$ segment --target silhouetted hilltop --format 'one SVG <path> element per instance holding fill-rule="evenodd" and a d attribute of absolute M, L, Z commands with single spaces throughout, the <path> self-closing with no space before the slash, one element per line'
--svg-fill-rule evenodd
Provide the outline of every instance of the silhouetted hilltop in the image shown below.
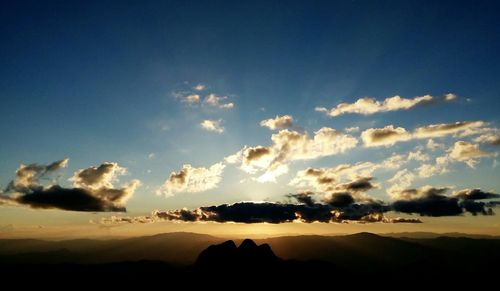
<path fill-rule="evenodd" d="M 212 245 L 200 253 L 196 262 L 196 267 L 210 267 L 217 266 L 220 268 L 232 268 L 236 266 L 240 268 L 246 268 L 250 266 L 274 263 L 279 260 L 274 253 L 268 244 L 257 245 L 253 240 L 245 239 L 238 248 L 232 239 L 217 245 Z"/>

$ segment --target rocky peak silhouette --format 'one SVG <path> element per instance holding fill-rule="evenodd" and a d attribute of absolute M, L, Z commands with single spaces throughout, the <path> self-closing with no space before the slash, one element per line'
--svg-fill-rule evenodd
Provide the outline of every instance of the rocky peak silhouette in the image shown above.
<path fill-rule="evenodd" d="M 235 267 L 235 266 L 240 268 L 251 267 L 257 265 L 263 265 L 279 261 L 279 258 L 274 253 L 268 244 L 257 245 L 253 240 L 245 239 L 238 248 L 234 242 L 235 241 L 230 240 L 220 244 L 210 246 L 200 253 L 196 262 L 196 266 L 201 267 L 212 267 L 217 266 L 218 268 L 227 269 Z"/>

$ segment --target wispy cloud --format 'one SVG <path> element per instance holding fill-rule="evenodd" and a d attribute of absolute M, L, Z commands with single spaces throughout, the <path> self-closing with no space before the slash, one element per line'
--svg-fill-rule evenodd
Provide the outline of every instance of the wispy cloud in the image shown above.
<path fill-rule="evenodd" d="M 377 101 L 376 99 L 368 97 L 361 98 L 353 103 L 339 103 L 336 107 L 329 109 L 322 107 L 317 107 L 314 109 L 318 112 L 322 112 L 332 117 L 336 117 L 345 114 L 355 114 L 370 115 L 381 112 L 385 112 L 401 110 L 407 110 L 422 104 L 427 104 L 438 101 L 448 102 L 456 99 L 456 95 L 450 93 L 438 98 L 428 95 L 416 97 L 411 99 L 403 98 L 399 96 L 395 96 L 387 98 L 382 101 Z"/>
<path fill-rule="evenodd" d="M 396 143 L 416 139 L 423 139 L 441 137 L 449 135 L 462 133 L 467 131 L 468 135 L 479 134 L 484 123 L 483 121 L 465 121 L 461 122 L 443 124 L 434 124 L 417 128 L 412 132 L 407 131 L 405 128 L 399 127 L 394 127 L 394 125 L 388 125 L 383 128 L 373 128 L 367 129 L 360 134 L 365 146 L 369 147 L 386 146 L 391 146 Z"/>
<path fill-rule="evenodd" d="M 212 93 L 212 94 L 207 95 L 204 100 L 204 103 L 208 105 L 208 106 L 217 107 L 223 109 L 231 109 L 235 106 L 233 102 L 227 102 L 228 98 L 227 96 L 220 96 Z"/>

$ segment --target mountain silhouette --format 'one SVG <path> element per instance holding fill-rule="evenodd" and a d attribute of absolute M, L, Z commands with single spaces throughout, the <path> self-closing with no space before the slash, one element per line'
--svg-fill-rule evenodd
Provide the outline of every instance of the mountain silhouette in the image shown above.
<path fill-rule="evenodd" d="M 203 268 L 216 266 L 223 269 L 236 267 L 241 268 L 246 268 L 258 265 L 261 266 L 278 263 L 279 259 L 274 253 L 271 248 L 267 243 L 258 245 L 252 240 L 248 239 L 245 239 L 238 248 L 233 240 L 229 240 L 220 244 L 212 245 L 200 253 L 196 262 L 196 266 Z"/>

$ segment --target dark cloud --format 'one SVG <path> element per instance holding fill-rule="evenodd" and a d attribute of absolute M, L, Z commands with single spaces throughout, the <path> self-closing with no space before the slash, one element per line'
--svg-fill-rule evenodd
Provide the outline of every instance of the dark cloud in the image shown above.
<path fill-rule="evenodd" d="M 464 200 L 459 202 L 460 207 L 461 207 L 466 211 L 474 215 L 480 214 L 485 215 L 494 215 L 492 208 L 487 208 L 487 204 L 484 202 L 479 202 L 471 200 Z"/>
<path fill-rule="evenodd" d="M 354 203 L 355 201 L 351 194 L 351 193 L 346 192 L 344 193 L 334 193 L 326 197 L 324 200 L 326 203 L 334 207 L 346 207 Z"/>
<path fill-rule="evenodd" d="M 393 203 L 393 209 L 398 212 L 408 213 L 413 214 L 419 214 L 423 216 L 432 216 L 436 217 L 443 216 L 454 216 L 459 215 L 463 213 L 463 209 L 458 204 L 458 199 L 441 196 L 431 196 L 410 200 L 403 200 L 397 201 Z"/>
<path fill-rule="evenodd" d="M 348 183 L 342 184 L 340 184 L 336 186 L 336 190 L 340 191 L 357 192 L 365 192 L 375 188 L 377 187 L 372 183 L 373 177 L 360 177 L 358 179 Z"/>
<path fill-rule="evenodd" d="M 477 189 L 473 190 L 468 189 L 457 192 L 455 195 L 449 196 L 444 194 L 449 190 L 446 188 L 425 187 L 420 189 L 407 189 L 396 195 L 403 199 L 395 201 L 392 205 L 393 210 L 399 212 L 413 214 L 418 214 L 422 216 L 431 216 L 435 217 L 444 216 L 456 216 L 468 212 L 474 215 L 480 214 L 487 215 L 492 215 L 493 211 L 487 203 L 473 201 L 475 200 L 493 198 L 499 197 L 499 194 L 487 193 Z"/>
<path fill-rule="evenodd" d="M 109 211 L 122 212 L 126 211 L 125 207 L 116 204 L 109 200 L 97 196 L 88 190 L 80 188 L 63 188 L 60 186 L 56 185 L 46 189 L 40 188 L 14 199 L 17 203 L 29 206 L 33 208 L 51 209 L 54 208 L 73 211 L 81 211 L 100 212 Z"/>
<path fill-rule="evenodd" d="M 308 206 L 314 206 L 315 202 L 312 196 L 315 193 L 309 192 L 306 193 L 290 194 L 287 195 L 287 197 L 295 199 L 298 202 L 304 204 Z"/>
<path fill-rule="evenodd" d="M 467 200 L 476 200 L 489 199 L 500 198 L 500 195 L 495 193 L 487 192 L 483 191 L 480 189 L 467 189 L 456 192 L 454 195 L 457 198 Z"/>
<path fill-rule="evenodd" d="M 395 223 L 422 223 L 422 221 L 420 219 L 416 218 L 394 218 L 390 219 L 390 222 Z"/>
<path fill-rule="evenodd" d="M 114 188 L 111 182 L 115 176 L 125 172 L 125 168 L 121 168 L 115 163 L 105 163 L 97 167 L 93 167 L 77 171 L 72 179 L 75 187 L 70 188 L 66 188 L 56 184 L 45 186 L 40 183 L 40 179 L 51 173 L 60 169 L 67 165 L 68 159 L 64 159 L 47 165 L 42 165 L 32 164 L 27 166 L 23 165 L 17 170 L 15 178 L 0 196 L 0 204 L 17 205 L 22 205 L 38 209 L 57 209 L 73 211 L 79 211 L 102 212 L 106 211 L 121 212 L 126 211 L 124 204 L 132 196 L 134 191 L 141 183 L 137 180 L 133 180 L 122 188 Z"/>
<path fill-rule="evenodd" d="M 361 202 L 356 200 L 352 193 L 346 192 L 332 194 L 323 199 L 323 203 L 317 203 L 313 198 L 313 193 L 290 194 L 286 196 L 295 200 L 299 203 L 286 202 L 288 203 L 270 202 L 259 203 L 255 202 L 243 202 L 196 208 L 192 210 L 184 209 L 165 211 L 154 211 L 151 217 L 146 217 L 146 222 L 163 221 L 180 221 L 193 222 L 202 221 L 248 223 L 271 223 L 276 224 L 297 221 L 308 223 L 316 222 L 331 223 L 343 223 L 347 222 L 370 223 L 378 222 L 385 223 L 423 223 L 419 218 L 389 218 L 384 215 L 391 211 L 437 217 L 442 216 L 457 216 L 467 212 L 474 214 L 493 215 L 492 207 L 499 205 L 500 201 L 478 202 L 473 199 L 462 199 L 452 196 L 446 196 L 446 188 L 425 187 L 421 189 L 409 189 L 399 196 L 404 198 L 389 204 L 371 199 L 366 199 Z M 145 221 L 144 217 L 117 219 L 108 219 L 109 224 L 117 221 L 121 223 L 135 223 Z"/>
<path fill-rule="evenodd" d="M 262 157 L 266 155 L 270 154 L 270 150 L 268 147 L 256 146 L 258 147 L 248 148 L 245 152 L 245 161 L 248 163 L 255 160 L 259 160 Z"/>
<path fill-rule="evenodd" d="M 315 203 L 309 193 L 305 194 L 291 194 L 287 197 L 296 199 L 300 204 L 271 202 L 260 203 L 250 202 L 241 202 L 233 204 L 225 204 L 216 206 L 202 207 L 192 210 L 185 209 L 168 211 L 158 211 L 153 213 L 154 217 L 160 220 L 203 221 L 227 222 L 250 223 L 284 223 L 299 220 L 306 223 L 319 222 L 327 223 L 332 222 L 367 221 L 368 217 L 375 217 L 376 214 L 380 217 L 377 221 L 385 222 L 383 214 L 391 209 L 389 206 L 374 202 L 366 203 L 352 203 L 341 206 L 319 203 Z"/>

